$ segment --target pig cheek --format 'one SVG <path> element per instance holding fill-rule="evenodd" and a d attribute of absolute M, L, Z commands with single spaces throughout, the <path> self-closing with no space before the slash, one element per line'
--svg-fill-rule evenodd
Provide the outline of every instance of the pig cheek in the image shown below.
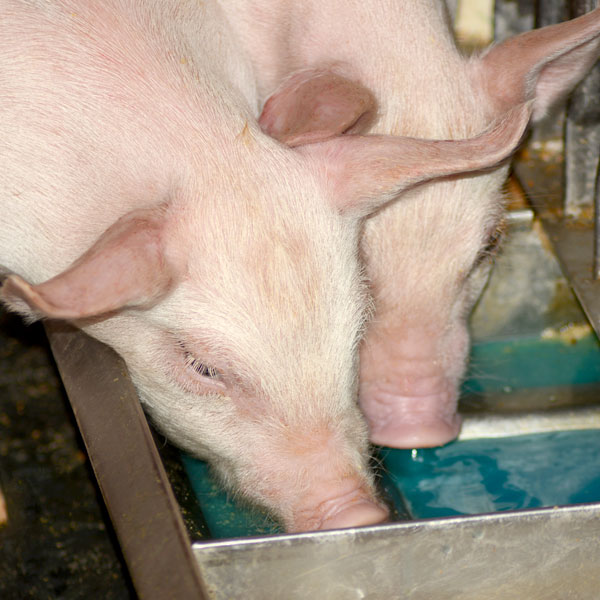
<path fill-rule="evenodd" d="M 487 260 L 472 271 L 467 278 L 464 284 L 463 299 L 459 307 L 464 318 L 467 319 L 470 313 L 485 289 L 489 280 L 492 271 L 493 261 L 492 257 Z"/>
<path fill-rule="evenodd" d="M 233 402 L 225 395 L 212 391 L 205 393 L 188 393 L 183 391 L 164 374 L 153 366 L 128 361 L 129 371 L 133 382 L 138 391 L 141 404 L 155 427 L 177 446 L 197 458 L 212 461 L 219 460 L 226 464 L 231 463 L 231 449 L 227 444 L 230 434 L 236 427 L 237 421 Z"/>

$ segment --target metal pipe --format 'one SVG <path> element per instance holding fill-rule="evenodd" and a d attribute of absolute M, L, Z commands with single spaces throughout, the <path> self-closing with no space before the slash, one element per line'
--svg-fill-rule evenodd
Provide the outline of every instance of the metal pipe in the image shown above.
<path fill-rule="evenodd" d="M 600 280 L 600 159 L 599 159 L 596 170 L 594 202 L 594 246 L 593 269 L 593 278 L 596 280 Z"/>
<path fill-rule="evenodd" d="M 564 0 L 537 0 L 535 3 L 535 26 L 539 28 L 550 25 L 562 22 L 568 19 L 570 14 L 569 8 L 567 4 Z"/>
<path fill-rule="evenodd" d="M 568 108 L 565 141 L 565 202 L 564 206 L 565 216 L 581 219 L 589 218 L 594 204 L 597 166 L 600 155 L 600 106 L 598 102 L 600 91 L 600 66 L 596 65 L 573 93 Z M 588 12 L 597 6 L 597 0 L 570 0 L 570 17 L 574 18 Z M 595 265 L 594 273 L 599 272 Z"/>

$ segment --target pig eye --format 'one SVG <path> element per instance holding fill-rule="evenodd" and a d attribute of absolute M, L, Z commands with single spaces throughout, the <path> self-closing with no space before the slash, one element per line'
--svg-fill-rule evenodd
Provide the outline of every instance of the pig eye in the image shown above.
<path fill-rule="evenodd" d="M 185 362 L 187 367 L 194 370 L 200 376 L 215 380 L 220 380 L 221 378 L 219 372 L 214 368 L 208 365 L 200 360 L 196 358 L 187 351 L 184 351 Z"/>
<path fill-rule="evenodd" d="M 218 370 L 199 359 L 195 357 L 192 353 L 188 351 L 184 344 L 180 340 L 177 343 L 183 355 L 185 366 L 189 369 L 193 370 L 199 376 L 216 381 L 221 381 L 221 376 Z"/>
<path fill-rule="evenodd" d="M 186 357 L 186 363 L 188 367 L 193 369 L 197 374 L 207 378 L 216 379 L 220 379 L 219 372 L 214 368 L 204 363 L 188 354 Z"/>

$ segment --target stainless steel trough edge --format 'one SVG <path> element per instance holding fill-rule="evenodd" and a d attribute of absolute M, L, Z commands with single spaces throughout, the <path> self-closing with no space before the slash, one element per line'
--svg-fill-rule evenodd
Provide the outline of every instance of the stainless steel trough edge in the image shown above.
<path fill-rule="evenodd" d="M 247 600 L 303 600 L 309 598 L 324 600 L 393 600 L 397 599 L 426 600 L 562 600 L 570 598 L 594 600 L 600 596 L 600 503 L 583 505 L 450 518 L 423 520 L 373 527 L 295 535 L 200 543 L 194 544 L 193 549 L 212 597 L 219 599 L 240 598 Z"/>

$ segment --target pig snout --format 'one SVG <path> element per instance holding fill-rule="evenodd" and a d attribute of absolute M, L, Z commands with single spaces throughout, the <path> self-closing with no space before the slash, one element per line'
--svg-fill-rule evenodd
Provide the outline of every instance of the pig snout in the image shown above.
<path fill-rule="evenodd" d="M 332 486 L 326 492 L 332 495 L 310 507 L 305 507 L 296 511 L 287 527 L 293 532 L 347 528 L 379 524 L 387 520 L 388 516 L 388 510 L 374 498 L 372 494 L 357 480 L 351 479 Z M 321 494 L 325 491 L 321 488 Z"/>
<path fill-rule="evenodd" d="M 371 441 L 376 444 L 399 448 L 429 447 L 442 445 L 457 437 L 461 426 L 461 419 L 457 412 L 458 385 L 465 365 L 468 346 L 467 331 L 462 328 L 449 337 L 419 331 L 380 332 L 373 330 L 367 336 L 361 351 L 361 367 L 360 404 L 369 424 Z"/>
<path fill-rule="evenodd" d="M 425 386 L 432 386 L 432 392 L 421 395 L 417 392 L 410 394 L 402 394 L 402 384 L 396 385 L 394 381 L 379 381 L 372 384 L 367 380 L 361 385 L 361 403 L 371 431 L 370 440 L 375 444 L 398 448 L 408 448 L 440 446 L 456 438 L 460 430 L 461 418 L 456 412 L 456 394 L 451 385 L 440 376 L 435 376 L 429 381 L 425 381 Z"/>
<path fill-rule="evenodd" d="M 328 425 L 311 426 L 296 423 L 274 428 L 268 436 L 260 435 L 254 436 L 254 447 L 248 454 L 245 468 L 237 473 L 240 478 L 235 488 L 247 490 L 248 499 L 270 509 L 282 523 L 287 532 L 296 533 L 310 531 L 375 525 L 388 519 L 388 510 L 378 497 L 368 462 L 368 442 L 366 426 L 356 407 L 348 411 L 355 419 L 348 421 L 348 415 L 332 419 Z"/>

